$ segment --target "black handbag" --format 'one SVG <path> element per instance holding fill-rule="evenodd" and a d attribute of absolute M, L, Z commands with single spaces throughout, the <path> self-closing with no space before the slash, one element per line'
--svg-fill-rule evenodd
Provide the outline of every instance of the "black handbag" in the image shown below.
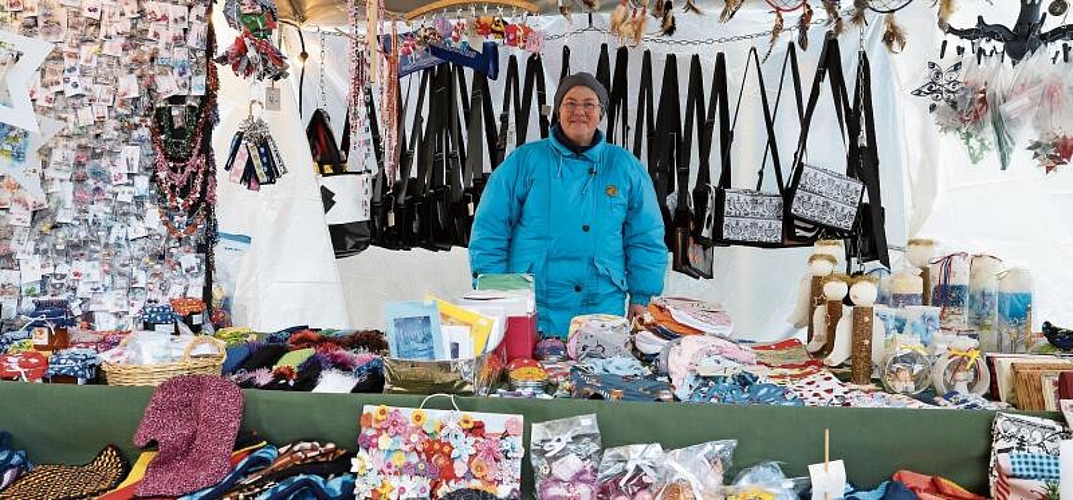
<path fill-rule="evenodd" d="M 867 200 L 861 204 L 861 211 L 852 235 L 847 241 L 847 249 L 848 257 L 856 258 L 859 263 L 878 261 L 889 269 L 891 265 L 885 229 L 885 210 L 882 205 L 880 184 L 879 163 L 871 91 L 870 64 L 866 54 L 862 49 L 859 53 L 857 81 L 853 104 L 852 122 L 857 126 L 857 133 L 852 136 L 859 138 L 854 149 L 856 155 L 850 159 L 851 166 L 855 168 L 856 177 L 864 183 Z"/>
<path fill-rule="evenodd" d="M 732 137 L 741 108 L 742 99 L 750 68 L 755 68 L 758 80 L 762 109 L 771 161 L 774 168 L 778 193 L 767 193 L 762 191 L 764 172 L 767 162 L 762 160 L 755 189 L 740 189 L 732 187 L 731 148 L 727 147 L 722 153 L 721 174 L 716 191 L 714 212 L 715 220 L 713 233 L 717 234 L 716 240 L 725 244 L 771 248 L 779 248 L 787 246 L 786 236 L 788 232 L 785 201 L 787 192 L 783 181 L 773 121 L 759 58 L 757 51 L 754 47 L 749 53 L 730 133 Z"/>
<path fill-rule="evenodd" d="M 673 217 L 668 204 L 669 195 L 675 191 L 675 181 L 676 157 L 681 144 L 682 137 L 681 128 L 682 124 L 680 104 L 678 74 L 676 57 L 673 53 L 667 55 L 664 70 L 655 128 L 649 130 L 649 145 L 650 157 L 655 159 L 647 165 L 652 179 L 657 200 L 664 223 L 665 233 L 665 245 L 669 248 L 674 249 Z"/>
<path fill-rule="evenodd" d="M 690 62 L 690 70 L 687 94 L 683 141 L 680 149 L 676 154 L 677 189 L 676 204 L 673 221 L 674 242 L 673 251 L 673 270 L 695 278 L 713 278 L 713 247 L 700 244 L 695 237 L 695 219 L 691 205 L 691 193 L 689 189 L 689 180 L 694 121 L 700 138 L 698 148 L 701 156 L 702 170 L 706 169 L 707 162 L 705 156 L 710 150 L 711 134 L 708 135 L 708 145 L 705 144 L 705 128 L 706 116 L 704 108 L 702 74 L 699 55 L 693 55 Z M 698 174 L 698 187 L 704 179 Z"/>
<path fill-rule="evenodd" d="M 317 108 L 311 117 L 306 133 L 314 162 L 320 175 L 318 179 L 320 192 L 325 213 L 325 218 L 336 259 L 356 255 L 370 246 L 372 229 L 368 204 L 371 194 L 372 173 L 367 171 L 349 171 L 332 132 L 327 112 Z M 350 131 L 348 113 L 344 134 L 348 136 Z M 343 141 L 349 146 L 349 137 Z"/>
<path fill-rule="evenodd" d="M 847 130 L 847 121 L 851 119 L 847 90 L 841 68 L 841 59 L 837 38 L 827 37 L 812 87 L 796 152 L 788 201 L 795 226 L 794 240 L 813 241 L 821 236 L 830 239 L 841 239 L 849 237 L 856 222 L 864 190 L 863 182 L 855 178 L 851 161 L 856 145 L 852 131 Z M 828 76 L 839 125 L 840 135 L 847 146 L 846 167 L 842 172 L 823 168 L 806 162 L 808 133 L 820 96 L 822 86 Z"/>
<path fill-rule="evenodd" d="M 720 137 L 720 157 L 729 162 L 729 157 L 724 157 L 722 152 L 729 150 L 731 140 L 726 65 L 725 56 L 721 51 L 716 57 L 712 86 L 706 116 L 702 124 L 698 124 L 699 136 L 699 167 L 696 183 L 693 190 L 694 230 L 693 238 L 700 244 L 709 247 L 718 244 L 715 231 L 717 186 L 711 184 L 710 157 L 713 143 L 716 114 L 718 114 Z M 702 107 L 695 115 L 699 121 L 704 114 Z M 687 104 L 687 130 L 692 126 L 688 117 L 690 112 Z M 691 133 L 687 131 L 687 140 L 691 140 Z"/>

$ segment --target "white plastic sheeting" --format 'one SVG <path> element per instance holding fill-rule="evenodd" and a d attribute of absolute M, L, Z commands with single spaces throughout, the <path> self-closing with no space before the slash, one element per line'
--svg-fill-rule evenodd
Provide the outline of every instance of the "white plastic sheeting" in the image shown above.
<path fill-rule="evenodd" d="M 925 60 L 937 58 L 940 34 L 928 2 L 918 2 L 899 13 L 898 20 L 910 35 L 905 54 L 890 56 L 880 42 L 883 22 L 872 21 L 864 43 L 871 60 L 889 244 L 902 246 L 910 233 L 939 238 L 944 249 L 987 252 L 1032 268 L 1037 276 L 1036 316 L 1070 324 L 1073 313 L 1059 306 L 1073 302 L 1071 257 L 1073 250 L 1073 184 L 1069 172 L 1045 177 L 1020 153 L 1009 171 L 999 172 L 996 160 L 972 168 L 955 140 L 939 136 L 923 101 L 908 94 L 922 82 Z M 383 324 L 383 303 L 418 298 L 429 292 L 450 298 L 469 290 L 470 278 L 465 248 L 439 253 L 425 251 L 395 252 L 375 248 L 343 260 L 333 261 L 302 129 L 315 107 L 328 108 L 337 134 L 342 130 L 346 94 L 346 38 L 335 33 L 319 34 L 307 28 L 303 121 L 299 124 L 289 88 L 284 86 L 284 110 L 272 122 L 290 172 L 278 185 L 254 194 L 228 182 L 221 172 L 220 217 L 222 230 L 252 235 L 253 245 L 242 266 L 237 303 L 246 308 L 246 322 L 259 329 L 307 323 L 325 326 L 376 327 Z M 784 337 L 792 330 L 786 321 L 809 250 L 716 249 L 715 279 L 697 281 L 668 270 L 666 292 L 724 303 L 734 318 L 738 337 L 762 340 Z M 729 60 L 731 100 L 736 99 L 748 49 L 754 44 L 764 54 L 767 37 L 739 42 L 683 46 L 654 43 L 630 51 L 630 118 L 634 116 L 636 85 L 643 47 L 652 50 L 657 100 L 666 52 L 678 54 L 679 81 L 686 84 L 690 54 L 701 54 L 707 93 L 715 54 L 724 50 Z M 750 185 L 763 155 L 764 131 L 758 108 L 755 75 L 750 75 L 734 147 L 735 184 Z M 680 13 L 674 41 L 720 38 L 769 30 L 772 18 L 767 9 L 747 7 L 729 25 L 716 24 L 714 11 L 703 17 Z M 222 77 L 221 108 L 231 107 L 217 133 L 218 156 L 222 165 L 227 145 L 253 91 L 245 81 Z M 836 123 L 826 92 L 809 143 L 810 162 L 834 162 L 845 153 L 843 144 L 831 133 Z M 588 31 L 568 37 L 572 70 L 595 71 L 599 43 L 609 43 L 613 62 L 617 40 Z M 792 106 L 784 96 L 777 123 L 784 172 L 788 172 L 798 133 Z M 822 43 L 823 29 L 812 29 L 810 50 L 799 57 L 807 94 Z M 544 63 L 550 98 L 561 67 L 561 39 L 545 45 Z M 768 91 L 773 100 L 788 36 L 784 35 L 764 66 Z M 852 92 L 859 36 L 854 32 L 841 37 L 844 66 Z M 585 16 L 576 16 L 573 27 L 559 16 L 536 20 L 550 36 L 585 27 Z M 988 20 L 1013 22 L 1017 6 L 1004 3 L 986 8 Z M 971 25 L 980 9 L 964 0 L 954 25 Z M 287 31 L 284 46 L 295 62 L 300 51 L 296 33 Z M 320 88 L 320 42 L 326 46 L 325 93 Z M 498 107 L 503 85 L 503 74 L 491 87 Z M 299 66 L 295 64 L 290 81 L 297 89 Z M 606 26 L 606 15 L 595 17 L 595 26 Z M 769 166 L 765 189 L 774 189 Z M 508 50 L 502 50 L 501 68 L 505 69 Z M 518 55 L 524 71 L 524 53 Z"/>

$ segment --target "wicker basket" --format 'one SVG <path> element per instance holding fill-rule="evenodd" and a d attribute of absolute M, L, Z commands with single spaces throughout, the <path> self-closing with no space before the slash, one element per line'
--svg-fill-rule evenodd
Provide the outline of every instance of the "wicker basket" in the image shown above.
<path fill-rule="evenodd" d="M 197 336 L 186 348 L 180 361 L 171 363 L 166 363 L 143 365 L 120 364 L 103 362 L 101 367 L 104 373 L 108 385 L 119 386 L 156 386 L 173 377 L 184 375 L 220 375 L 226 355 L 226 346 L 223 342 L 208 336 Z M 192 357 L 191 353 L 196 347 L 205 344 L 213 345 L 218 351 L 217 355 Z M 124 347 L 129 340 L 129 336 L 119 345 Z"/>

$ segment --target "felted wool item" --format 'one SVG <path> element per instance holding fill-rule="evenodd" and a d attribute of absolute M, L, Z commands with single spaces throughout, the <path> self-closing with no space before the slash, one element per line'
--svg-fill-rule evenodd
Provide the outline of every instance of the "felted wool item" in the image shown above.
<path fill-rule="evenodd" d="M 230 458 L 242 418 L 243 396 L 240 388 L 224 378 L 206 375 L 188 375 L 170 379 L 156 389 L 134 438 L 135 445 L 143 448 L 151 442 L 157 442 L 159 453 L 149 466 L 145 476 L 137 490 L 137 496 L 178 496 L 197 491 L 220 482 L 231 470 Z"/>
<path fill-rule="evenodd" d="M 4 500 L 57 500 L 93 498 L 112 489 L 122 481 L 128 470 L 129 464 L 117 447 L 110 445 L 103 450 L 88 464 L 75 466 L 61 465 L 41 465 L 36 467 L 29 473 L 19 479 L 0 495 Z"/>
<path fill-rule="evenodd" d="M 286 366 L 297 368 L 316 353 L 313 348 L 305 348 L 289 352 L 280 358 L 276 363 L 274 367 L 275 368 Z"/>
<path fill-rule="evenodd" d="M 334 369 L 322 372 L 319 382 L 312 392 L 317 393 L 350 393 L 360 380 L 353 374 Z"/>

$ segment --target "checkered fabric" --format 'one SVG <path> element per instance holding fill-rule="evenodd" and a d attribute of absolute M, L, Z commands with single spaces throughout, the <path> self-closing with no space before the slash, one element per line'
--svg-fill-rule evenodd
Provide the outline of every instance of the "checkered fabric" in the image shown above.
<path fill-rule="evenodd" d="M 1017 478 L 1034 479 L 1041 480 L 1052 479 L 1056 480 L 1060 479 L 1059 457 L 1054 455 L 1040 454 L 1013 453 L 1009 456 L 1011 464 L 1011 476 Z"/>

